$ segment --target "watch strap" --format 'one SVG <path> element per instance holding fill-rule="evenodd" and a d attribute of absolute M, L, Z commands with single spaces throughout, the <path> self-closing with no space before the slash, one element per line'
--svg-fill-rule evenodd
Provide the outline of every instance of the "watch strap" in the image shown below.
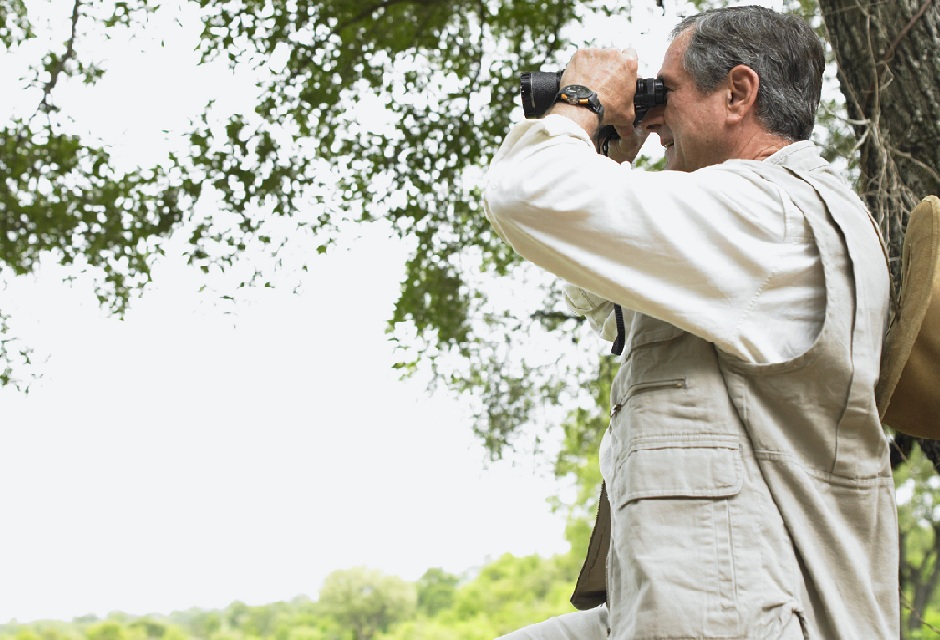
<path fill-rule="evenodd" d="M 556 96 L 555 102 L 561 102 L 578 106 L 583 106 L 598 115 L 599 122 L 603 120 L 604 108 L 595 92 L 581 85 L 568 85 L 561 88 Z"/>

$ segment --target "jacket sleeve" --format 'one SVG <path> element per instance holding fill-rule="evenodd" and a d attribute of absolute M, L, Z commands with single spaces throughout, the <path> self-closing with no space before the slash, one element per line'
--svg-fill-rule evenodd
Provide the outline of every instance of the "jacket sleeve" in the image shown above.
<path fill-rule="evenodd" d="M 617 336 L 616 320 L 614 313 L 614 303 L 570 283 L 563 283 L 565 301 L 570 311 L 575 314 L 586 318 L 592 328 L 602 339 L 613 342 Z M 625 323 L 629 325 L 632 312 L 625 309 Z"/>
<path fill-rule="evenodd" d="M 597 154 L 588 136 L 572 121 L 559 115 L 523 122 L 512 129 L 493 160 L 486 177 L 483 209 L 497 233 L 525 258 L 595 297 L 662 320 L 714 343 L 723 350 L 746 359 L 772 357 L 775 339 L 752 314 L 773 291 L 778 308 L 804 298 L 812 266 L 811 245 L 794 243 L 787 233 L 799 217 L 783 190 L 748 169 L 746 163 L 727 163 L 690 172 L 638 170 Z M 599 305 L 587 304 L 602 331 L 606 318 Z"/>

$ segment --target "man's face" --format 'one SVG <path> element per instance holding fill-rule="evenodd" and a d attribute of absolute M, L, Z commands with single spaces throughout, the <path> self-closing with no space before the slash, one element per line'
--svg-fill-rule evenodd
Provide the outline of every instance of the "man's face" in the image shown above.
<path fill-rule="evenodd" d="M 657 77 L 663 81 L 667 94 L 666 104 L 650 110 L 642 122 L 645 128 L 658 134 L 665 149 L 666 169 L 690 172 L 700 168 L 720 163 L 730 157 L 727 136 L 723 130 L 726 114 L 725 109 L 728 91 L 721 88 L 708 95 L 699 91 L 692 77 L 684 68 L 683 58 L 692 32 L 685 32 L 675 39 L 667 50 L 662 67 Z"/>

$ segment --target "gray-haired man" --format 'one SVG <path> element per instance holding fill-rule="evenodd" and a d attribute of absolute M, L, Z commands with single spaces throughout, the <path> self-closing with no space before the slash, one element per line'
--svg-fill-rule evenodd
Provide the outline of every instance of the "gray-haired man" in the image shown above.
<path fill-rule="evenodd" d="M 599 518 L 573 600 L 581 610 L 506 636 L 514 640 L 745 638 L 821 639 L 897 638 L 899 627 L 896 512 L 887 445 L 873 400 L 888 305 L 888 274 L 877 231 L 863 204 L 808 141 L 819 99 L 824 58 L 821 43 L 803 20 L 755 6 L 714 10 L 684 20 L 676 27 L 659 76 L 667 91 L 666 104 L 649 110 L 638 133 L 632 127 L 637 61 L 631 51 L 581 50 L 568 64 L 560 85 L 596 95 L 584 104 L 555 103 L 543 120 L 521 123 L 509 135 L 491 165 L 485 197 L 488 215 L 495 228 L 521 255 L 566 280 L 569 303 L 599 327 L 613 328 L 620 313 L 627 346 L 611 394 L 611 421 L 599 454 L 605 485 Z M 628 166 L 648 133 L 657 133 L 665 149 L 667 171 L 646 173 Z M 596 154 L 592 141 L 601 125 L 610 124 L 622 134 L 607 158 Z"/>

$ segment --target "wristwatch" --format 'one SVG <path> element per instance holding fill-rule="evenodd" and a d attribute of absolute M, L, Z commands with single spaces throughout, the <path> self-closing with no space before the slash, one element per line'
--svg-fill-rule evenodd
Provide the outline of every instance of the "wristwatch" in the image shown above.
<path fill-rule="evenodd" d="M 594 113 L 598 115 L 599 121 L 603 119 L 604 108 L 595 92 L 582 85 L 573 84 L 562 87 L 556 96 L 555 102 L 563 102 L 574 105 L 586 107 Z"/>

